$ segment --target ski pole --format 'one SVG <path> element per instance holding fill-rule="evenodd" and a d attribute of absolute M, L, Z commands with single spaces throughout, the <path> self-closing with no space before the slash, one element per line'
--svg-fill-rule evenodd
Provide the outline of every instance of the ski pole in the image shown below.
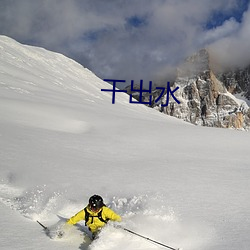
<path fill-rule="evenodd" d="M 48 228 L 42 224 L 42 223 L 37 220 L 37 223 L 43 227 L 45 229 L 43 230 L 48 230 Z"/>
<path fill-rule="evenodd" d="M 178 248 L 174 248 L 166 245 L 157 241 L 156 241 L 144 236 L 130 230 L 125 228 L 121 228 L 124 230 L 130 233 L 145 239 L 152 242 L 167 248 L 173 250 L 181 250 Z"/>

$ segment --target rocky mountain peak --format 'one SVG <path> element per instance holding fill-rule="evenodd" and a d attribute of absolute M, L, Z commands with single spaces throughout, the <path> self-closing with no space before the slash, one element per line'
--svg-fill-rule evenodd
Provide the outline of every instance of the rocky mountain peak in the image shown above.
<path fill-rule="evenodd" d="M 160 101 L 157 97 L 161 95 L 161 91 L 154 88 L 153 93 L 143 93 L 142 99 L 147 102 L 151 95 L 153 101 L 150 106 L 159 110 L 159 111 L 197 125 L 216 127 L 242 129 L 248 130 L 250 127 L 250 109 L 247 103 L 250 103 L 250 66 L 244 69 L 221 71 L 221 67 L 217 65 L 207 49 L 202 49 L 186 59 L 177 69 L 176 79 L 170 84 L 173 89 L 178 87 L 178 91 L 175 91 L 174 95 L 180 102 L 180 104 L 169 94 L 169 103 L 166 107 L 167 93 L 165 90 L 165 94 Z M 138 99 L 138 93 L 134 92 L 127 88 L 128 95 L 132 93 L 134 98 Z M 240 95 L 246 99 L 239 98 Z"/>
<path fill-rule="evenodd" d="M 192 77 L 198 75 L 205 74 L 210 68 L 210 61 L 209 54 L 208 50 L 204 49 L 202 49 L 190 57 L 189 57 L 178 67 L 177 72 L 177 77 Z"/>
<path fill-rule="evenodd" d="M 250 92 L 246 91 L 250 81 L 250 67 L 244 70 L 238 71 L 234 71 L 218 74 L 212 70 L 213 66 L 211 63 L 212 61 L 208 50 L 203 49 L 189 57 L 181 64 L 177 70 L 177 77 L 173 85 L 174 88 L 179 86 L 179 89 L 174 96 L 182 102 L 178 105 L 172 98 L 169 105 L 163 109 L 159 109 L 166 113 L 197 125 L 242 129 L 248 129 L 250 126 L 250 109 L 245 101 L 237 98 L 232 94 L 237 93 L 244 93 L 246 97 L 250 96 Z"/>

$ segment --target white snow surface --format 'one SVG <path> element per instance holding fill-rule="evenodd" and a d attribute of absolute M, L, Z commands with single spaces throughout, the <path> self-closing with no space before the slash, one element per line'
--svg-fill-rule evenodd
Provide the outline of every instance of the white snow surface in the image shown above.
<path fill-rule="evenodd" d="M 129 96 L 124 93 L 116 93 L 116 103 L 112 105 L 112 92 L 102 92 L 101 89 L 111 89 L 111 85 L 104 82 L 87 69 L 62 55 L 40 48 L 22 45 L 8 37 L 0 36 L 0 202 L 1 221 L 0 249 L 31 249 L 134 250 L 141 249 L 145 250 L 164 249 L 163 247 L 108 224 L 102 231 L 98 239 L 91 243 L 85 233 L 84 221 L 66 230 L 62 239 L 48 237 L 36 221 L 37 219 L 53 230 L 56 226 L 65 224 L 58 216 L 68 218 L 86 206 L 91 195 L 96 194 L 103 196 L 105 203 L 123 217 L 122 226 L 142 235 L 172 247 L 187 250 L 250 250 L 250 136 L 248 132 L 194 126 L 163 114 L 142 105 L 129 103 Z"/>

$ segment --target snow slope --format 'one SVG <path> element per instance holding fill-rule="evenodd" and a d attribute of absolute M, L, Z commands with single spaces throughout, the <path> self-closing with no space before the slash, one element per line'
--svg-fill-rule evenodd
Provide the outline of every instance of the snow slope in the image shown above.
<path fill-rule="evenodd" d="M 47 249 L 134 250 L 141 249 L 146 250 L 163 249 L 157 245 L 109 225 L 102 232 L 99 239 L 91 244 L 89 240 L 84 234 L 85 229 L 82 223 L 69 229 L 63 239 L 51 239 L 45 235 L 41 227 L 36 223 L 36 219 L 53 228 L 59 220 L 58 215 L 67 218 L 79 211 L 87 204 L 89 196 L 96 193 L 102 195 L 107 205 L 113 209 L 123 217 L 122 226 L 172 247 L 180 247 L 186 250 L 233 250 L 237 249 L 246 250 L 250 249 L 250 200 L 250 159 L 249 152 L 250 136 L 248 132 L 198 127 L 167 116 L 144 106 L 129 103 L 129 96 L 123 93 L 116 93 L 116 103 L 112 104 L 111 93 L 100 91 L 111 87 L 82 66 L 62 55 L 39 48 L 22 45 L 7 37 L 0 36 L 0 197 L 1 224 L 0 249 Z"/>

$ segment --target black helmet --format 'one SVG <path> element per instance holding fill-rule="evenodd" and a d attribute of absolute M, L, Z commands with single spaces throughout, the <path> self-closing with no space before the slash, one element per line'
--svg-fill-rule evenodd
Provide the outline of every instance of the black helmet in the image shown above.
<path fill-rule="evenodd" d="M 103 200 L 101 196 L 97 195 L 92 195 L 94 196 L 91 196 L 89 200 L 89 204 L 90 208 L 94 210 L 98 210 L 104 206 Z"/>

